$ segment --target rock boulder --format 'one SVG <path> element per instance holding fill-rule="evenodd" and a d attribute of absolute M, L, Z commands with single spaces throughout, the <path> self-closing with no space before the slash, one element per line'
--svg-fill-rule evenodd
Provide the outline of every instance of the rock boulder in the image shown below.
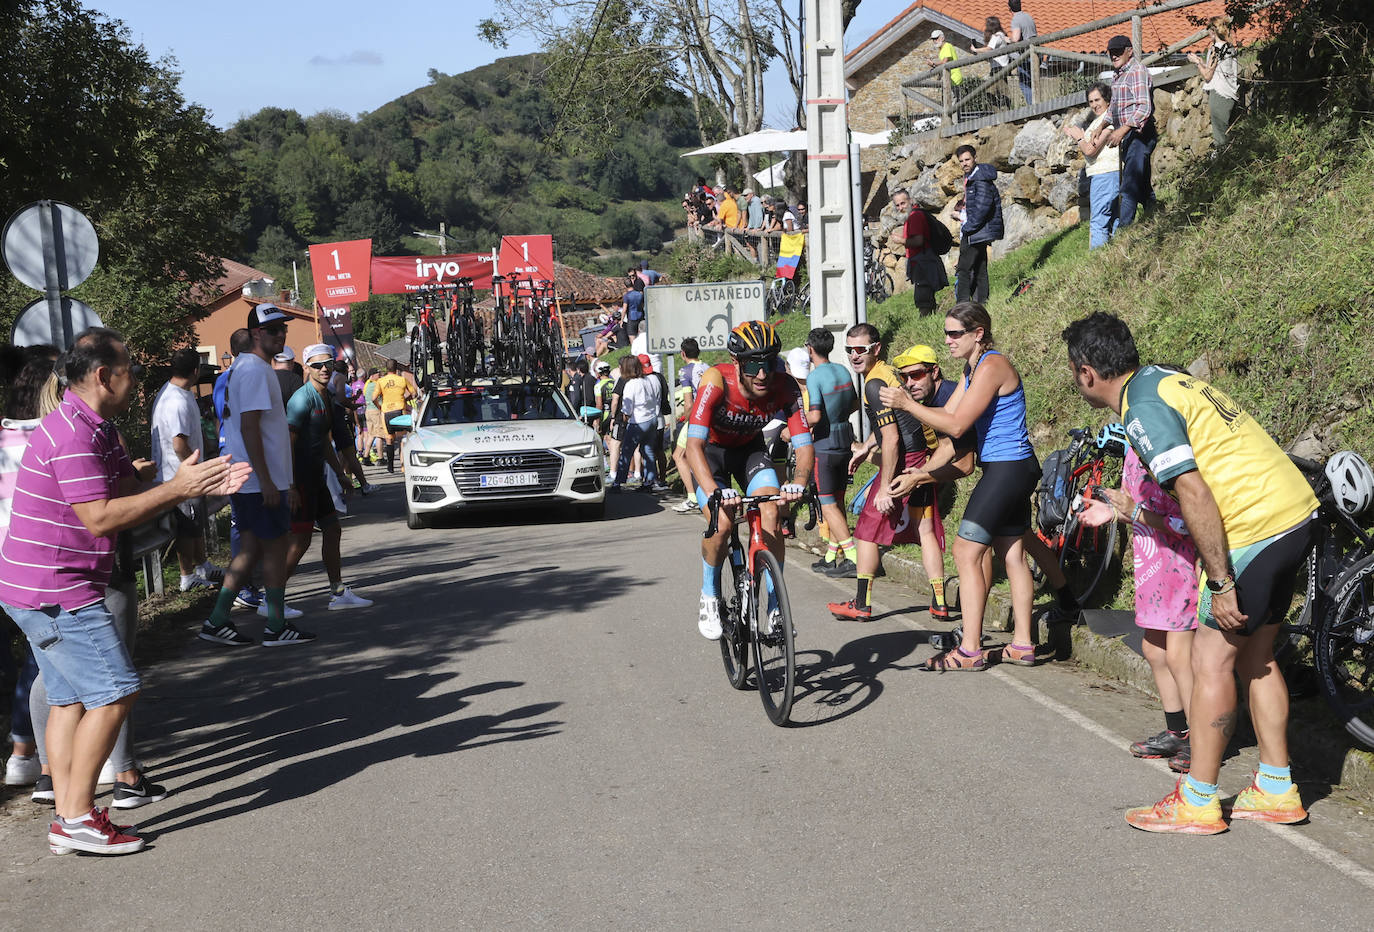
<path fill-rule="evenodd" d="M 1013 166 L 1025 165 L 1035 160 L 1044 159 L 1050 145 L 1058 131 L 1054 123 L 1047 119 L 1038 119 L 1027 122 L 1016 135 L 1008 157 L 1009 164 Z"/>

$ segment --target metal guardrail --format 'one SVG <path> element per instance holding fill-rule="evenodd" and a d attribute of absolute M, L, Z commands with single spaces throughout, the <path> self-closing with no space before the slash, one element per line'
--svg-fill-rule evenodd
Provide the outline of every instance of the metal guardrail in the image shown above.
<path fill-rule="evenodd" d="M 948 137 L 990 125 L 1022 119 L 1079 105 L 1097 72 L 1088 73 L 1088 66 L 1110 69 L 1111 61 L 1105 56 L 1051 48 L 1047 44 L 1130 22 L 1134 56 L 1146 66 L 1178 63 L 1178 67 L 1154 79 L 1156 86 L 1192 77 L 1197 70 L 1177 53 L 1208 36 L 1205 28 L 1165 48 L 1147 54 L 1142 47 L 1142 22 L 1148 17 L 1197 5 L 1205 0 L 1170 0 L 1161 4 L 1103 18 L 1085 24 L 1007 44 L 987 52 L 941 64 L 901 83 L 905 107 L 909 101 L 922 105 L 940 116 L 939 136 Z M 962 84 L 952 84 L 951 71 L 991 61 L 989 76 L 981 80 L 965 74 Z M 1028 64 L 1032 99 L 1025 101 L 1017 76 L 1023 63 Z M 994 59 L 1010 57 L 1005 65 L 997 65 Z"/>

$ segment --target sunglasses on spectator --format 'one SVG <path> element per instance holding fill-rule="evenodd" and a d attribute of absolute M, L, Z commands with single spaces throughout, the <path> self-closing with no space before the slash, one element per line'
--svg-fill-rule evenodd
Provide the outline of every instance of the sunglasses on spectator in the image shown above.
<path fill-rule="evenodd" d="M 905 381 L 915 381 L 924 378 L 934 370 L 933 366 L 922 366 L 917 368 L 908 370 L 901 370 L 899 374 Z"/>
<path fill-rule="evenodd" d="M 270 335 L 285 334 L 287 330 L 286 324 L 273 324 L 262 327 L 263 331 Z"/>
<path fill-rule="evenodd" d="M 851 355 L 863 355 L 872 351 L 880 343 L 874 342 L 874 343 L 855 345 L 845 345 L 845 352 Z"/>
<path fill-rule="evenodd" d="M 945 336 L 950 339 L 957 339 L 965 335 L 970 332 L 966 327 L 965 329 L 949 330 L 948 329 L 944 331 Z"/>
<path fill-rule="evenodd" d="M 738 360 L 741 374 L 748 377 L 754 377 L 772 370 L 776 357 L 752 357 Z"/>
<path fill-rule="evenodd" d="M 332 365 L 332 361 L 327 360 L 307 364 L 308 367 L 315 370 L 322 370 L 328 368 Z"/>

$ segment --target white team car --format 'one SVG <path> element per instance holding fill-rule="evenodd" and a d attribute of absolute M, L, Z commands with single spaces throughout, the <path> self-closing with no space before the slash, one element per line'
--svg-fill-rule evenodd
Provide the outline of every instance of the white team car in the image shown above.
<path fill-rule="evenodd" d="M 569 403 L 557 387 L 501 378 L 451 385 L 441 383 L 424 396 L 414 416 L 415 429 L 402 441 L 408 528 L 423 528 L 427 517 L 438 512 L 469 509 L 550 506 L 571 506 L 582 518 L 600 519 L 605 507 L 605 456 L 600 437 L 574 415 Z"/>

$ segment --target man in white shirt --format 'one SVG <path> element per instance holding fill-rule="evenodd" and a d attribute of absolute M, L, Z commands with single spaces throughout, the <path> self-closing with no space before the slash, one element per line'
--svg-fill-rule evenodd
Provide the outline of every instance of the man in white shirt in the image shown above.
<path fill-rule="evenodd" d="M 264 579 L 267 622 L 261 645 L 268 647 L 288 646 L 313 641 L 316 635 L 298 629 L 285 618 L 286 561 L 291 512 L 298 502 L 293 482 L 291 445 L 281 387 L 269 361 L 284 348 L 287 318 L 274 304 L 264 303 L 249 312 L 247 326 L 253 341 L 252 349 L 236 358 L 226 390 L 224 430 L 226 446 L 234 461 L 250 463 L 254 474 L 231 499 L 242 546 L 229 566 L 213 612 L 198 634 L 202 640 L 229 646 L 251 645 L 253 640 L 239 633 L 228 617 L 235 597 L 261 556 Z"/>
<path fill-rule="evenodd" d="M 157 471 L 157 482 L 165 482 L 173 477 L 183 461 L 196 452 L 204 459 L 203 434 L 198 404 L 190 389 L 195 385 L 200 368 L 200 356 L 193 348 L 182 348 L 171 356 L 171 378 L 158 393 L 153 406 L 151 422 L 152 452 Z M 204 532 L 204 499 L 197 498 L 183 502 L 172 511 L 181 578 L 180 591 L 213 588 L 222 577 L 222 571 L 207 561 Z"/>

